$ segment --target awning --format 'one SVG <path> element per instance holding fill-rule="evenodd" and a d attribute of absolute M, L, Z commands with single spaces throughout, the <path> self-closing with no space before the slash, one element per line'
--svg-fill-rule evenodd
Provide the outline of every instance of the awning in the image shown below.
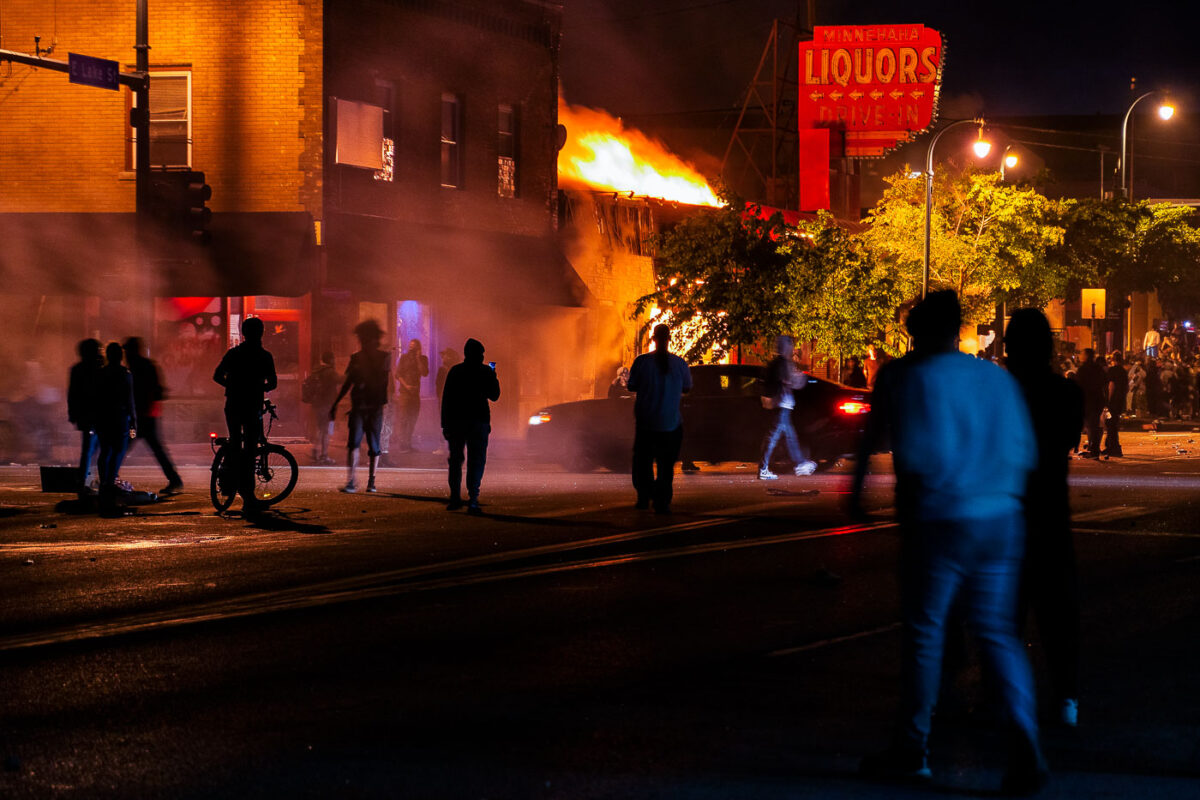
<path fill-rule="evenodd" d="M 307 212 L 214 213 L 211 225 L 212 241 L 203 246 L 168 238 L 156 232 L 149 239 L 147 274 L 139 276 L 136 266 L 136 227 L 133 213 L 0 213 L 0 292 L 11 294 L 85 295 L 119 298 L 141 293 L 162 296 L 277 295 L 298 296 L 312 289 L 318 262 L 311 217 Z"/>
<path fill-rule="evenodd" d="M 466 300 L 517 305 L 544 305 L 580 307 L 590 304 L 591 295 L 551 234 L 536 236 L 427 225 L 362 215 L 332 214 L 326 218 L 327 287 L 354 292 L 359 297 L 381 300 L 408 299 L 436 302 Z"/>

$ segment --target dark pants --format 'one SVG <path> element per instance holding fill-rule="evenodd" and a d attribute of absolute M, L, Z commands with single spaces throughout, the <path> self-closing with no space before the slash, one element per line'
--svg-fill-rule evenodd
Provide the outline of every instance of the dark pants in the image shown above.
<path fill-rule="evenodd" d="M 413 435 L 419 414 L 420 406 L 420 391 L 407 391 L 401 390 L 397 395 L 398 409 L 398 422 L 399 448 L 411 450 L 413 445 Z"/>
<path fill-rule="evenodd" d="M 1019 618 L 1022 623 L 1026 622 L 1028 610 L 1032 610 L 1044 652 L 1055 702 L 1079 698 L 1080 630 L 1080 607 L 1076 561 L 1068 511 L 1055 512 L 1033 506 L 1026 513 L 1028 528 Z"/>
<path fill-rule="evenodd" d="M 1120 413 L 1115 413 L 1104 424 L 1106 432 L 1104 447 L 1109 456 L 1118 456 L 1122 455 L 1122 450 L 1119 437 L 1120 417 Z"/>
<path fill-rule="evenodd" d="M 181 484 L 182 482 L 159 435 L 159 420 L 155 417 L 147 416 L 138 420 L 138 432 L 134 444 L 138 441 L 145 441 L 155 457 L 169 484 Z"/>
<path fill-rule="evenodd" d="M 673 431 L 655 431 L 640 427 L 636 429 L 633 449 L 632 478 L 640 505 L 652 501 L 656 509 L 668 511 L 673 495 L 673 481 L 674 465 L 678 460 L 682 444 L 683 428 L 681 426 Z M 654 472 L 657 467 L 657 478 Z"/>
<path fill-rule="evenodd" d="M 1097 407 L 1085 407 L 1083 425 L 1088 438 L 1087 445 L 1087 451 L 1093 455 L 1098 455 L 1100 450 L 1101 436 L 1101 415 L 1102 409 Z"/>
<path fill-rule="evenodd" d="M 254 496 L 254 467 L 256 450 L 263 435 L 261 411 L 261 405 L 253 410 L 233 408 L 226 406 L 225 415 L 229 433 L 229 451 L 237 456 L 236 470 L 238 491 L 246 506 L 255 505 L 257 501 Z"/>
<path fill-rule="evenodd" d="M 99 443 L 98 475 L 101 492 L 109 493 L 113 490 L 128 447 L 129 439 L 130 420 L 126 417 L 123 421 L 103 426 L 97 431 Z"/>
<path fill-rule="evenodd" d="M 449 452 L 448 465 L 448 479 L 451 500 L 459 500 L 461 496 L 462 470 L 464 459 L 464 448 L 466 452 L 466 481 L 468 497 L 471 501 L 477 501 L 485 467 L 490 427 L 489 423 L 473 423 L 459 428 L 445 430 Z"/>
<path fill-rule="evenodd" d="M 84 492 L 89 484 L 92 461 L 96 458 L 99 440 L 95 430 L 80 430 L 81 437 L 79 491 Z"/>

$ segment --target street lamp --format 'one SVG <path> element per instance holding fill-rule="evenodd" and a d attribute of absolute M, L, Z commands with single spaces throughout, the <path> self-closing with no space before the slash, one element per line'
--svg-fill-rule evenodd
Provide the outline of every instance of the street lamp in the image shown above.
<path fill-rule="evenodd" d="M 1137 104 L 1148 97 L 1165 94 L 1161 91 L 1151 91 L 1135 99 L 1128 109 L 1123 120 L 1121 138 L 1121 153 L 1120 157 L 1121 171 L 1121 193 L 1123 199 L 1130 199 L 1130 189 L 1127 184 L 1126 177 L 1127 130 L 1130 117 Z M 1176 108 L 1168 102 L 1163 102 L 1158 109 L 1158 115 L 1164 122 L 1173 117 Z"/>
<path fill-rule="evenodd" d="M 1016 167 L 1019 161 L 1017 153 L 1010 153 L 1013 147 L 1011 144 L 1006 146 L 1001 158 L 1000 175 L 1001 181 L 1005 180 L 1006 169 L 1010 169 Z"/>
<path fill-rule="evenodd" d="M 932 139 L 927 151 L 925 174 L 926 191 L 925 196 L 924 266 L 921 299 L 927 297 L 930 274 L 931 228 L 933 187 L 933 155 L 936 144 L 944 133 L 959 125 L 974 124 L 979 126 L 979 136 L 973 146 L 975 152 L 980 158 L 984 157 L 990 152 L 991 144 L 983 138 L 983 119 L 960 120 L 952 122 L 940 130 Z"/>

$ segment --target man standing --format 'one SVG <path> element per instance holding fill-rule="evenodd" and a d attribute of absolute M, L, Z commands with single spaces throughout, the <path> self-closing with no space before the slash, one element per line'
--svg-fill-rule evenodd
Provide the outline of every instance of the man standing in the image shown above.
<path fill-rule="evenodd" d="M 464 448 L 466 452 L 468 503 L 467 512 L 474 515 L 483 514 L 478 502 L 490 431 L 490 401 L 498 401 L 500 390 L 494 362 L 484 365 L 484 345 L 471 337 L 464 345 L 464 360 L 448 370 L 442 395 L 441 424 L 444 436 L 448 444 L 448 479 L 450 490 L 448 510 L 456 510 L 462 507 L 461 491 Z"/>
<path fill-rule="evenodd" d="M 758 476 L 759 480 L 777 480 L 778 476 L 770 470 L 770 461 L 774 450 L 780 438 L 784 438 L 796 477 L 814 473 L 817 465 L 809 459 L 800 444 L 791 420 L 791 415 L 796 403 L 795 394 L 807 385 L 807 377 L 793 362 L 794 345 L 790 336 L 778 336 L 776 345 L 777 355 L 768 365 L 764 402 L 774 416 L 771 427 L 764 442 Z"/>
<path fill-rule="evenodd" d="M 869 384 L 867 377 L 861 365 L 860 359 L 855 356 L 851 356 L 848 360 L 848 371 L 844 383 L 847 387 L 867 389 Z"/>
<path fill-rule="evenodd" d="M 97 452 L 98 439 L 96 430 L 97 424 L 97 380 L 104 361 L 100 353 L 101 343 L 96 339 L 90 338 L 81 341 L 78 345 L 79 362 L 70 368 L 67 399 L 69 420 L 81 433 L 81 443 L 78 493 L 81 500 L 90 493 L 89 483 L 91 463 Z"/>
<path fill-rule="evenodd" d="M 239 455 L 237 470 L 238 490 L 243 498 L 243 514 L 254 514 L 263 510 L 254 495 L 254 465 L 256 449 L 262 436 L 262 417 L 265 395 L 277 387 L 277 377 L 272 354 L 263 347 L 264 325 L 260 318 L 250 317 L 241 322 L 242 342 L 227 351 L 214 372 L 213 380 L 225 388 L 225 416 L 229 432 L 230 451 Z"/>
<path fill-rule="evenodd" d="M 1083 426 L 1088 436 L 1087 449 L 1081 456 L 1087 458 L 1098 458 L 1100 454 L 1101 436 L 1101 416 L 1105 403 L 1105 390 L 1107 379 L 1105 370 L 1095 358 L 1095 351 L 1091 348 L 1085 348 L 1083 360 L 1076 373 L 1075 379 L 1084 393 L 1084 417 Z"/>
<path fill-rule="evenodd" d="M 138 433 L 136 441 L 144 440 L 150 448 L 168 482 L 159 494 L 165 496 L 177 495 L 183 488 L 183 483 L 160 437 L 159 422 L 161 415 L 161 403 L 166 398 L 156 363 L 144 355 L 142 340 L 138 337 L 129 337 L 124 344 L 124 353 L 133 381 Z"/>
<path fill-rule="evenodd" d="M 1033 792 L 1046 782 L 1047 770 L 1039 748 L 1032 671 L 1017 633 L 1016 606 L 1024 544 L 1022 501 L 1028 475 L 1036 465 L 1036 451 L 1029 414 L 1015 379 L 994 364 L 967 356 L 956 350 L 962 312 L 953 291 L 934 292 L 910 311 L 907 326 L 915 341 L 915 351 L 882 369 L 875 384 L 871 413 L 856 464 L 848 508 L 855 517 L 863 516 L 860 501 L 869 457 L 889 431 L 896 477 L 896 507 L 902 531 L 901 580 L 904 639 L 900 719 L 891 747 L 862 761 L 864 774 L 897 779 L 929 779 L 927 748 L 933 708 L 938 696 L 947 615 L 960 593 L 976 637 L 995 672 L 1012 727 L 1010 758 L 1003 786 L 1010 792 Z"/>
<path fill-rule="evenodd" d="M 96 383 L 96 430 L 99 441 L 98 473 L 99 477 L 99 499 L 102 513 L 119 513 L 117 480 L 130 440 L 135 433 L 138 425 L 132 378 L 129 371 L 122 363 L 122 347 L 116 342 L 110 342 L 105 349 L 106 364 L 98 371 Z"/>
<path fill-rule="evenodd" d="M 421 379 L 429 375 L 428 358 L 422 354 L 422 348 L 419 340 L 411 339 L 406 352 L 401 355 L 397 365 L 399 420 L 399 453 L 411 452 L 413 448 L 413 432 L 417 423 L 420 407 L 420 389 Z"/>
<path fill-rule="evenodd" d="M 1114 351 L 1109 356 L 1109 367 L 1105 375 L 1105 406 L 1108 414 L 1104 422 L 1106 430 L 1104 445 L 1101 454 L 1110 457 L 1122 457 L 1123 453 L 1120 442 L 1119 431 L 1121 416 L 1125 413 L 1128 385 L 1128 377 L 1123 365 L 1122 352 Z"/>
<path fill-rule="evenodd" d="M 333 460 L 329 455 L 329 444 L 334 431 L 335 421 L 329 418 L 328 410 L 333 403 L 339 388 L 339 381 L 334 365 L 335 357 L 333 351 L 327 350 L 321 354 L 321 364 L 310 374 L 302 388 L 302 399 L 311 404 L 314 435 L 312 458 L 314 464 L 333 464 Z"/>
<path fill-rule="evenodd" d="M 638 356 L 631 365 L 627 388 L 635 394 L 635 434 L 633 450 L 632 479 L 637 495 L 637 509 L 649 508 L 652 501 L 657 514 L 669 514 L 673 493 L 673 471 L 681 450 L 683 431 L 680 407 L 682 395 L 693 387 L 689 368 L 683 359 L 669 352 L 670 330 L 666 324 L 658 324 L 653 330 L 656 351 Z"/>
<path fill-rule="evenodd" d="M 379 348 L 384 332 L 375 320 L 369 319 L 356 325 L 355 334 L 360 344 L 360 350 L 352 355 L 345 374 L 345 379 L 329 410 L 329 421 L 336 420 L 336 408 L 341 398 L 349 391 L 351 395 L 351 407 L 348 420 L 349 437 L 347 447 L 347 483 L 339 490 L 345 493 L 357 492 L 356 473 L 359 460 L 359 448 L 365 435 L 368 448 L 369 466 L 367 492 L 376 493 L 376 471 L 381 450 L 381 437 L 384 408 L 388 401 L 390 383 L 389 352 Z"/>

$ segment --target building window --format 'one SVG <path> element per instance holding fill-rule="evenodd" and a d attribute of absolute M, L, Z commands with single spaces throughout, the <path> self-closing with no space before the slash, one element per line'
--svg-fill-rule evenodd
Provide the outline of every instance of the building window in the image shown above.
<path fill-rule="evenodd" d="M 443 94 L 441 105 L 441 185 L 447 187 L 462 188 L 462 114 L 460 98 L 451 94 Z"/>
<path fill-rule="evenodd" d="M 150 73 L 150 104 L 149 114 L 150 164 L 152 168 L 171 167 L 191 167 L 192 146 L 191 125 L 191 72 L 162 71 Z M 136 168 L 136 128 L 131 137 L 130 167 Z"/>
<path fill-rule="evenodd" d="M 374 172 L 375 181 L 390 182 L 394 181 L 394 160 L 395 142 L 393 130 L 393 123 L 395 99 L 395 84 L 391 81 L 376 78 L 375 84 L 376 96 L 383 110 L 382 168 Z"/>
<path fill-rule="evenodd" d="M 514 198 L 517 193 L 517 167 L 516 163 L 517 149 L 516 113 L 511 105 L 500 105 L 498 112 L 498 195 L 503 198 Z"/>

